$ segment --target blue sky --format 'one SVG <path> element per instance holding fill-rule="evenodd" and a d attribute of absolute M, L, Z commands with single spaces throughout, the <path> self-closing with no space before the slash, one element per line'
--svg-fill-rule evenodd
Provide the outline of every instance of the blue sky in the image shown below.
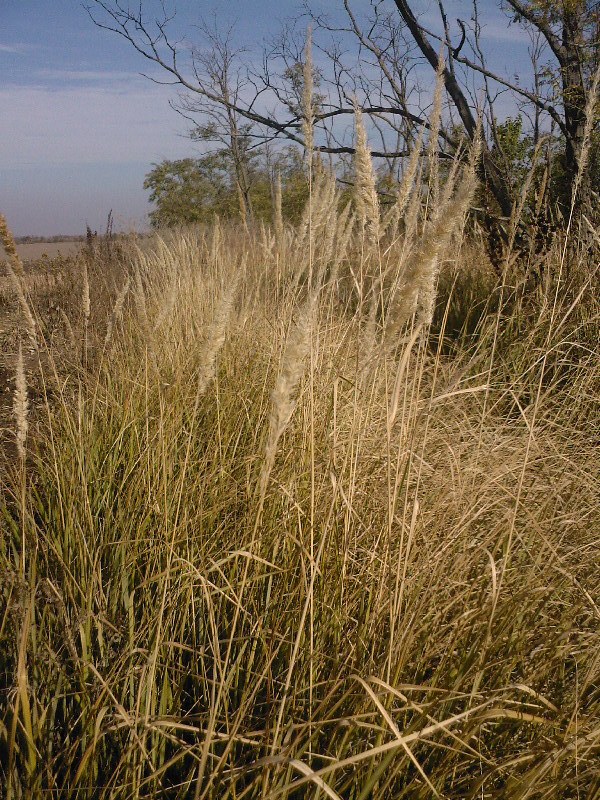
<path fill-rule="evenodd" d="M 0 0 L 0 108 L 0 210 L 5 213 L 16 235 L 76 234 L 84 232 L 86 224 L 101 230 L 111 208 L 119 228 L 144 227 L 149 206 L 142 182 L 152 163 L 196 154 L 197 148 L 186 136 L 187 123 L 168 106 L 178 96 L 175 89 L 154 84 L 138 74 L 150 66 L 125 41 L 94 26 L 79 0 Z M 193 40 L 193 24 L 200 15 L 218 11 L 218 21 L 227 24 L 237 21 L 239 42 L 259 46 L 264 38 L 276 33 L 279 23 L 300 10 L 300 0 L 258 0 L 249 4 L 231 0 L 212 3 L 196 0 L 178 0 L 176 30 Z M 525 43 L 513 26 L 510 30 L 496 13 L 489 20 L 488 34 L 495 66 L 512 74 L 523 61 Z M 466 0 L 451 0 L 450 5 L 460 5 L 468 13 Z M 354 0 L 357 7 L 366 6 L 366 0 Z M 492 0 L 483 0 L 490 9 L 497 4 Z M 335 3 L 321 1 L 321 7 L 332 7 Z M 156 0 L 145 0 L 149 7 Z"/>

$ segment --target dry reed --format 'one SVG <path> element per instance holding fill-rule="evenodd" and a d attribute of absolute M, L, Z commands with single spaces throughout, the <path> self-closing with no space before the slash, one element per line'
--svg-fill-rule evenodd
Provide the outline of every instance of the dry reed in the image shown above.
<path fill-rule="evenodd" d="M 101 800 L 162 796 L 288 800 L 306 795 L 381 800 L 399 797 L 591 797 L 598 794 L 598 571 L 598 487 L 597 482 L 598 300 L 587 284 L 576 300 L 563 298 L 559 247 L 544 256 L 556 308 L 527 294 L 490 306 L 495 285 L 480 242 L 460 223 L 473 189 L 476 147 L 467 166 L 451 165 L 449 183 L 439 187 L 439 214 L 424 206 L 420 156 L 397 231 L 379 251 L 380 281 L 362 304 L 360 279 L 373 265 L 360 227 L 332 181 L 316 173 L 311 212 L 300 227 L 287 226 L 285 256 L 273 231 L 224 223 L 152 240 L 131 255 L 132 302 L 123 307 L 127 281 L 113 304 L 110 358 L 91 346 L 89 370 L 47 377 L 46 414 L 27 481 L 15 470 L 0 510 L 0 664 L 4 704 L 0 709 L 0 779 L 16 797 L 96 797 Z M 101 342 L 106 321 L 96 311 L 101 279 L 90 269 L 90 343 Z M 14 408 L 27 406 L 26 386 Z"/>
<path fill-rule="evenodd" d="M 25 274 L 23 264 L 18 254 L 15 241 L 6 219 L 4 215 L 0 213 L 0 240 L 8 257 L 12 269 L 19 277 L 23 278 Z"/>
<path fill-rule="evenodd" d="M 15 386 L 13 402 L 13 410 L 15 422 L 15 435 L 18 455 L 21 463 L 24 463 L 26 456 L 26 447 L 28 428 L 28 413 L 29 407 L 27 390 L 27 386 L 22 347 L 21 343 L 19 343 L 15 372 Z"/>
<path fill-rule="evenodd" d="M 305 157 L 309 171 L 312 167 L 314 144 L 314 108 L 313 103 L 314 83 L 312 53 L 312 31 L 309 26 L 307 33 L 304 53 L 303 74 L 302 101 L 302 131 L 304 139 Z"/>
<path fill-rule="evenodd" d="M 368 245 L 371 249 L 376 247 L 379 241 L 380 215 L 379 202 L 376 189 L 376 179 L 373 167 L 373 163 L 368 145 L 367 136 L 360 107 L 355 103 L 354 115 L 355 119 L 355 146 L 354 161 L 355 183 L 355 201 L 358 221 L 362 231 L 366 231 Z"/>
<path fill-rule="evenodd" d="M 280 248 L 281 248 L 284 242 L 284 228 L 282 204 L 282 185 L 280 172 L 278 172 L 275 180 L 273 210 L 273 225 L 276 237 Z"/>
<path fill-rule="evenodd" d="M 296 403 L 295 393 L 304 373 L 306 359 L 310 349 L 312 328 L 315 310 L 316 297 L 311 294 L 299 311 L 296 320 L 289 333 L 281 361 L 281 367 L 271 397 L 271 407 L 264 459 L 259 485 L 261 498 L 265 495 L 269 478 L 275 461 L 278 444 L 292 416 Z"/>

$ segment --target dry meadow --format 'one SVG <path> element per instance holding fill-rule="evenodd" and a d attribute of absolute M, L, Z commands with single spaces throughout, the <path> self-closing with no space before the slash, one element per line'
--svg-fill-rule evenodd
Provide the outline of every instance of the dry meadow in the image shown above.
<path fill-rule="evenodd" d="M 0 299 L 5 334 L 3 412 L 4 474 L 0 516 L 0 783 L 9 798 L 373 799 L 402 798 L 600 798 L 600 476 L 598 238 L 560 230 L 544 251 L 514 257 L 508 249 L 500 279 L 488 260 L 482 231 L 466 218 L 475 187 L 473 163 L 455 167 L 425 195 L 409 173 L 393 204 L 380 209 L 369 161 L 362 158 L 353 206 L 342 204 L 332 176 L 314 166 L 309 203 L 299 226 L 291 228 L 276 211 L 272 228 L 216 224 L 211 229 L 179 231 L 145 243 L 104 241 L 75 258 L 60 259 L 33 280 L 14 257 Z"/>

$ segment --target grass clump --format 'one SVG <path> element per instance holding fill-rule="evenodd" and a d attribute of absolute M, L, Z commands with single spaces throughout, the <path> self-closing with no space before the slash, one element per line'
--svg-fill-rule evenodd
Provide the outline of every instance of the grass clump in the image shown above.
<path fill-rule="evenodd" d="M 56 368 L 51 346 L 39 362 L 48 390 L 44 417 L 28 435 L 36 441 L 6 484 L 2 509 L 0 647 L 0 779 L 9 797 L 188 798 L 577 798 L 600 793 L 598 528 L 598 305 L 587 273 L 577 286 L 561 284 L 561 248 L 546 254 L 547 282 L 532 296 L 505 282 L 488 303 L 489 274 L 481 265 L 484 250 L 460 228 L 473 184 L 473 164 L 454 171 L 455 186 L 435 189 L 440 203 L 460 198 L 451 221 L 402 196 L 414 219 L 409 226 L 392 214 L 392 226 L 339 209 L 331 179 L 319 173 L 313 200 L 298 230 L 256 231 L 235 228 L 188 231 L 119 254 L 123 273 L 103 316 L 94 307 L 96 272 L 86 272 L 73 334 L 85 341 L 78 369 Z M 460 293 L 463 263 L 476 278 L 471 284 L 475 319 Z"/>

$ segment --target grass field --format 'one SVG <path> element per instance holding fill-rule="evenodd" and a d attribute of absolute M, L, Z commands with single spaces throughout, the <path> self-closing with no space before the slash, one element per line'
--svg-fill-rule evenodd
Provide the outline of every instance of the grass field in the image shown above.
<path fill-rule="evenodd" d="M 60 256 L 71 256 L 81 249 L 82 243 L 75 241 L 69 241 L 59 242 L 53 241 L 51 242 L 41 242 L 17 244 L 17 251 L 23 262 L 36 262 L 45 257 L 51 259 Z M 6 259 L 6 253 L 0 243 L 0 262 Z"/>
<path fill-rule="evenodd" d="M 304 221 L 292 229 L 276 214 L 272 229 L 218 225 L 156 237 L 149 243 L 98 243 L 95 253 L 58 262 L 54 279 L 15 274 L 0 300 L 9 326 L 4 409 L 5 475 L 0 513 L 0 782 L 9 798 L 368 798 L 600 798 L 600 486 L 599 247 L 580 245 L 574 231 L 559 231 L 546 251 L 516 260 L 507 252 L 502 279 L 492 270 L 479 231 L 464 220 L 475 187 L 472 165 L 450 173 L 450 184 L 430 188 L 429 200 L 407 182 L 393 207 L 380 210 L 369 171 L 363 162 L 354 209 L 341 206 L 333 179 L 317 171 Z"/>

